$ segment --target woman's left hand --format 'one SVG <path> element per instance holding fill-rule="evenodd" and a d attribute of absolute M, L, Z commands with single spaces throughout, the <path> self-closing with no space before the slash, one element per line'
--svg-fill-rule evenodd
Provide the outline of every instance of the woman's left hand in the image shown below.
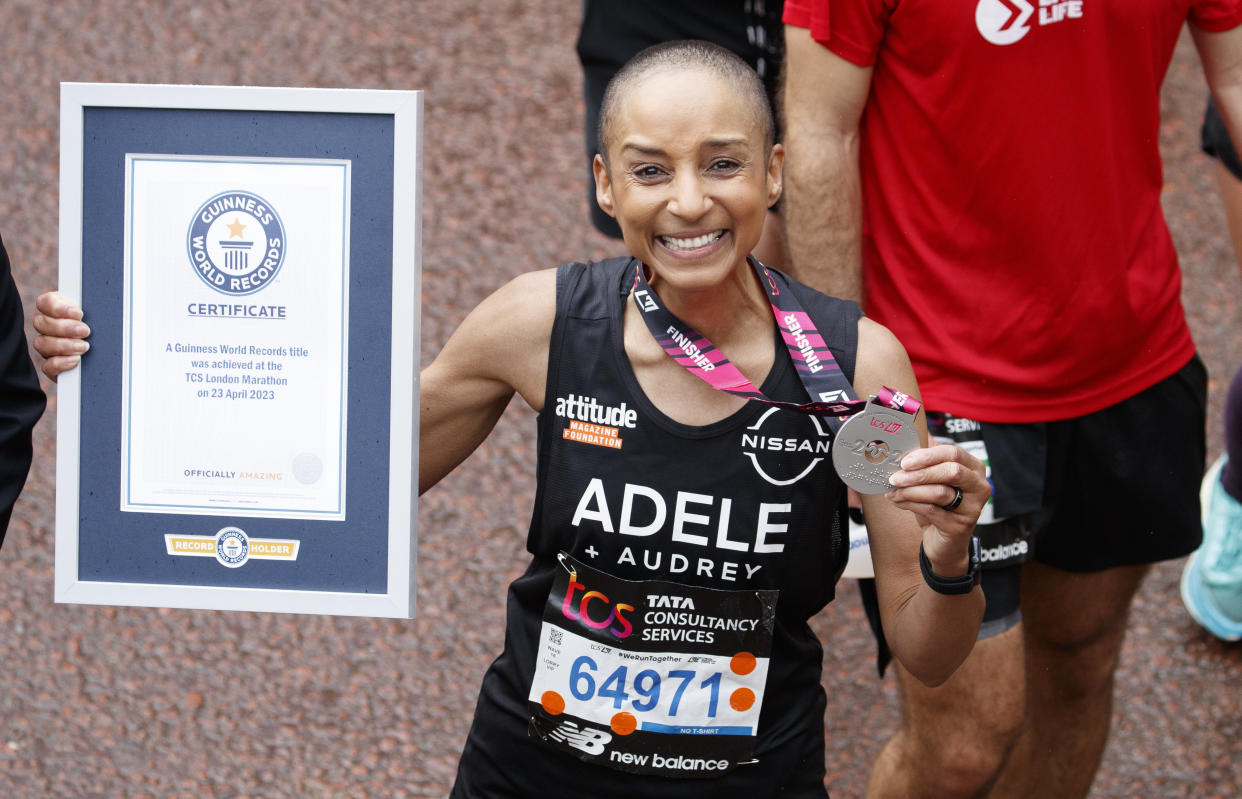
<path fill-rule="evenodd" d="M 983 463 L 962 448 L 949 444 L 941 444 L 911 451 L 901 460 L 901 469 L 889 476 L 894 489 L 885 495 L 896 506 L 915 513 L 922 525 L 934 525 L 948 538 L 954 539 L 971 534 L 982 509 L 992 494 Z M 955 502 L 960 490 L 961 500 Z"/>

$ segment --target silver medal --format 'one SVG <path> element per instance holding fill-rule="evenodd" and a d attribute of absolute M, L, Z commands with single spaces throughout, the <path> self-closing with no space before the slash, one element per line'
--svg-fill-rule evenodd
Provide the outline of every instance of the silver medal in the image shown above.
<path fill-rule="evenodd" d="M 914 416 L 875 404 L 873 396 L 863 411 L 849 418 L 841 427 L 832 446 L 832 459 L 834 467 L 844 484 L 862 494 L 882 494 L 893 489 L 887 478 L 900 468 L 900 461 L 905 454 L 922 446 L 914 425 Z"/>

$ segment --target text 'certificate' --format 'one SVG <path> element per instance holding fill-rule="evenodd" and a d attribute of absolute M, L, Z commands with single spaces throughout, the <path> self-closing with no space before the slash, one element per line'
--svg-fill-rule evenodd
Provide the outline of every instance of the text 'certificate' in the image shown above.
<path fill-rule="evenodd" d="M 345 519 L 350 167 L 349 161 L 211 158 L 130 154 L 126 159 L 121 511 L 333 520 Z"/>

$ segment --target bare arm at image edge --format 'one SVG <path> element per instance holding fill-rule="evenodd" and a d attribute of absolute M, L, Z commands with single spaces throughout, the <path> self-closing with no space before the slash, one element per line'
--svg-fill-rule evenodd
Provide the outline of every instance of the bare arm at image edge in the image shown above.
<path fill-rule="evenodd" d="M 1242 152 L 1239 146 L 1242 142 L 1242 26 L 1221 32 L 1206 32 L 1191 24 L 1190 29 L 1202 62 L 1205 75 L 1218 111 L 1230 134 L 1235 150 Z"/>
<path fill-rule="evenodd" d="M 1242 27 L 1219 33 L 1204 32 L 1191 25 L 1191 31 L 1202 61 L 1206 78 L 1212 92 L 1217 111 L 1225 125 L 1235 152 L 1242 152 L 1242 87 Z M 1217 166 L 1218 179 L 1236 258 L 1242 267 L 1242 185 L 1219 160 Z"/>
<path fill-rule="evenodd" d="M 786 55 L 781 107 L 786 151 L 783 209 L 791 272 L 802 282 L 826 294 L 861 301 L 861 199 L 859 169 L 859 124 L 870 86 L 872 67 L 860 67 L 840 57 L 813 39 L 807 29 L 786 25 Z"/>

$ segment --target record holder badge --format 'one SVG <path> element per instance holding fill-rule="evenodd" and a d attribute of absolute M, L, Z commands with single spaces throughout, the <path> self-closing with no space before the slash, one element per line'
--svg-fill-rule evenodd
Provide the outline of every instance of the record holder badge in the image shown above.
<path fill-rule="evenodd" d="M 862 494 L 882 494 L 892 489 L 888 477 L 900 468 L 900 462 L 905 454 L 922 446 L 913 422 L 917 413 L 893 409 L 879 403 L 873 394 L 869 400 L 865 409 L 846 420 L 838 432 L 832 448 L 832 462 L 839 476 L 846 485 Z"/>

